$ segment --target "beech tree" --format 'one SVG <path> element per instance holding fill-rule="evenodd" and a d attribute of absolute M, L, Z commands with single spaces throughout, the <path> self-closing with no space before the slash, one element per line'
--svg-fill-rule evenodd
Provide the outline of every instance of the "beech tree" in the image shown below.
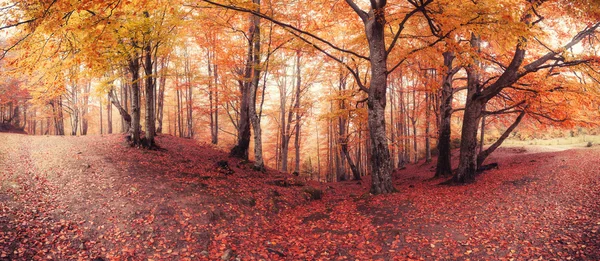
<path fill-rule="evenodd" d="M 478 167 L 493 150 L 497 148 L 522 119 L 527 108 L 526 103 L 517 102 L 503 110 L 505 111 L 514 109 L 519 115 L 497 142 L 479 154 L 477 152 L 477 133 L 482 116 L 486 113 L 486 104 L 499 95 L 507 88 L 515 88 L 519 81 L 529 75 L 545 70 L 550 70 L 557 68 L 575 66 L 586 62 L 586 59 L 567 59 L 566 54 L 570 49 L 588 36 L 594 34 L 600 25 L 599 21 L 588 24 L 559 49 L 555 50 L 547 48 L 546 52 L 533 59 L 527 59 L 528 43 L 531 39 L 526 36 L 517 36 L 515 42 L 514 53 L 507 63 L 492 58 L 493 63 L 498 65 L 502 73 L 484 78 L 481 67 L 481 60 L 485 56 L 479 55 L 483 39 L 475 33 L 471 33 L 470 45 L 473 50 L 475 61 L 466 66 L 467 78 L 467 97 L 464 114 L 461 140 L 459 166 L 452 180 L 458 183 L 470 182 L 474 180 Z M 532 1 L 517 23 L 527 31 L 532 30 L 545 18 L 536 11 L 547 1 Z M 532 40 L 536 40 L 544 47 L 548 47 L 537 38 L 531 36 Z M 532 53 L 536 54 L 534 49 L 529 47 Z"/>

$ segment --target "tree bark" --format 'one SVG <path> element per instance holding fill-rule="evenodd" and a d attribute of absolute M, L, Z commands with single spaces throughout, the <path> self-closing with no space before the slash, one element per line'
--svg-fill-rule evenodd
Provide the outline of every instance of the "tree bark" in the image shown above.
<path fill-rule="evenodd" d="M 390 193 L 396 191 L 393 185 L 391 174 L 392 170 L 386 132 L 385 119 L 386 96 L 387 86 L 387 54 L 386 50 L 384 29 L 385 21 L 385 14 L 384 9 L 387 1 L 374 1 L 373 11 L 369 12 L 369 19 L 365 19 L 365 25 L 366 33 L 369 45 L 371 69 L 371 80 L 367 104 L 368 104 L 368 122 L 372 147 L 372 182 L 370 192 L 373 194 L 379 194 Z"/>
<path fill-rule="evenodd" d="M 109 102 L 107 102 L 107 134 L 112 134 L 113 130 L 112 129 L 112 104 Z"/>
<path fill-rule="evenodd" d="M 211 144 L 218 144 L 218 106 L 219 108 L 218 102 L 219 98 L 218 97 L 219 94 L 218 89 L 218 78 L 217 65 L 215 59 L 216 59 L 214 49 L 213 51 L 209 50 L 208 53 L 208 73 L 213 79 L 209 80 L 209 92 L 210 118 L 211 140 Z"/>
<path fill-rule="evenodd" d="M 300 173 L 300 148 L 301 126 L 301 116 L 300 112 L 301 92 L 301 85 L 302 81 L 301 74 L 300 56 L 300 52 L 297 52 L 296 59 L 296 91 L 295 106 L 294 108 L 296 116 L 295 143 L 294 142 L 295 148 L 295 162 L 294 173 L 299 176 Z"/>
<path fill-rule="evenodd" d="M 230 156 L 248 160 L 248 152 L 250 141 L 251 132 L 250 129 L 250 121 L 249 108 L 251 96 L 250 95 L 249 85 L 243 81 L 238 81 L 240 87 L 241 97 L 239 112 L 239 117 L 237 127 L 237 143 L 230 152 Z M 250 76 L 251 64 L 248 63 L 246 66 L 246 72 L 244 79 L 248 79 Z M 253 45 L 249 43 L 248 52 L 248 61 L 250 61 L 252 52 Z"/>
<path fill-rule="evenodd" d="M 130 133 L 131 127 L 132 118 L 130 114 L 127 111 L 120 103 L 116 98 L 114 92 L 114 90 L 111 90 L 108 95 L 109 95 L 109 101 L 116 107 L 120 114 L 124 123 L 124 128 L 128 131 L 126 132 Z"/>
<path fill-rule="evenodd" d="M 425 95 L 426 103 L 426 118 L 425 139 L 425 157 L 426 163 L 430 163 L 432 159 L 431 154 L 430 133 L 431 105 L 432 95 L 428 90 Z"/>
<path fill-rule="evenodd" d="M 475 60 L 474 63 L 466 67 L 467 75 L 467 99 L 464 112 L 461 138 L 460 157 L 459 166 L 456 173 L 453 178 L 454 182 L 461 183 L 465 183 L 474 181 L 477 169 L 477 134 L 482 113 L 484 106 L 487 101 L 481 97 L 481 87 L 479 69 L 480 65 L 478 60 Z M 471 36 L 471 45 L 475 50 L 479 50 L 481 41 L 478 37 L 473 34 Z"/>
<path fill-rule="evenodd" d="M 140 131 L 141 127 L 140 122 L 140 98 L 139 77 L 140 63 L 139 58 L 136 53 L 134 56 L 130 58 L 128 67 L 132 77 L 131 84 L 132 95 L 131 96 L 131 112 L 132 116 L 131 129 L 130 131 L 131 135 L 131 141 L 133 145 L 140 145 L 141 141 L 140 136 Z"/>
<path fill-rule="evenodd" d="M 156 132 L 155 125 L 155 105 L 154 101 L 155 87 L 154 82 L 155 84 L 153 73 L 152 48 L 150 40 L 145 43 L 144 50 L 144 54 L 145 58 L 144 64 L 145 78 L 145 94 L 146 98 L 145 107 L 145 144 L 144 144 L 147 148 L 151 148 L 155 146 L 154 136 Z M 147 18 L 149 13 L 145 12 Z"/>
<path fill-rule="evenodd" d="M 257 112 L 256 107 L 257 91 L 258 91 L 261 69 L 260 70 L 261 62 L 261 58 L 260 54 L 261 50 L 260 23 L 260 18 L 254 14 L 251 19 L 251 29 L 252 63 L 252 80 L 249 87 L 250 89 L 249 115 L 254 134 L 254 152 L 255 156 L 254 169 L 260 171 L 264 171 L 265 169 L 262 151 L 262 132 L 260 124 L 261 120 Z M 257 12 L 260 12 L 260 8 L 261 0 L 253 0 L 253 3 L 257 5 Z"/>
<path fill-rule="evenodd" d="M 520 123 L 524 116 L 525 116 L 526 112 L 523 110 L 516 119 L 494 144 L 493 144 L 485 150 L 482 151 L 478 154 L 477 159 L 477 169 L 480 169 L 484 162 L 490 154 L 494 152 L 514 130 Z"/>
<path fill-rule="evenodd" d="M 86 84 L 84 88 L 83 99 L 83 104 L 81 112 L 81 126 L 80 131 L 81 135 L 87 135 L 88 129 L 88 125 L 89 127 L 87 116 L 89 107 L 89 97 L 91 86 L 91 81 Z"/>
<path fill-rule="evenodd" d="M 452 108 L 453 92 L 452 81 L 456 70 L 453 70 L 452 66 L 455 56 L 453 52 L 448 51 L 443 53 L 445 74 L 443 78 L 439 111 L 440 119 L 438 133 L 438 139 L 437 143 L 438 153 L 437 163 L 435 177 L 446 177 L 452 175 L 451 160 L 451 122 Z"/>
<path fill-rule="evenodd" d="M 163 131 L 164 106 L 164 101 L 166 86 L 166 82 L 168 70 L 167 63 L 168 65 L 168 58 L 161 58 L 161 64 L 160 69 L 161 67 L 159 86 L 157 100 L 157 111 L 156 115 L 157 119 L 157 126 L 156 133 L 162 133 Z"/>

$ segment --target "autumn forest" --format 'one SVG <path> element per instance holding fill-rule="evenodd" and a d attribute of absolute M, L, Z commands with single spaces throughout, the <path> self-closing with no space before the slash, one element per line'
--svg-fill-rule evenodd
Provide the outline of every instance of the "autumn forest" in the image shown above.
<path fill-rule="evenodd" d="M 600 3 L 595 0 L 343 0 L 334 1 L 200 0 L 64 0 L 20 1 L 0 0 L 0 260 L 527 260 L 600 260 L 600 139 Z"/>

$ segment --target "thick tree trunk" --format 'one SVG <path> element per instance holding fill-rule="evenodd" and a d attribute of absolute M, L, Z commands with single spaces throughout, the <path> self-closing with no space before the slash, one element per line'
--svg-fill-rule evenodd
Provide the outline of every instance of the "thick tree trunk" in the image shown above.
<path fill-rule="evenodd" d="M 132 76 L 131 85 L 132 94 L 131 97 L 131 112 L 132 116 L 131 129 L 131 140 L 134 145 L 139 145 L 141 141 L 140 136 L 140 128 L 141 130 L 140 121 L 140 98 L 139 77 L 140 63 L 139 58 L 136 53 L 129 61 L 129 70 Z"/>
<path fill-rule="evenodd" d="M 484 101 L 479 99 L 471 100 L 469 99 L 466 105 L 464 115 L 462 130 L 460 153 L 460 163 L 453 180 L 458 183 L 465 183 L 474 181 L 477 169 L 477 135 L 483 107 Z M 469 95 L 474 95 L 470 93 Z"/>
<path fill-rule="evenodd" d="M 380 1 L 382 6 L 377 6 L 376 10 L 370 12 L 371 17 L 365 20 L 365 26 L 367 38 L 369 43 L 371 70 L 371 80 L 368 99 L 368 124 L 370 132 L 370 137 L 372 145 L 372 156 L 371 160 L 372 170 L 372 182 L 370 192 L 373 194 L 379 194 L 390 193 L 396 191 L 393 185 L 391 174 L 392 170 L 386 132 L 385 117 L 387 82 L 387 57 L 384 32 L 385 14 L 383 11 L 385 5 L 385 1 Z"/>
<path fill-rule="evenodd" d="M 480 121 L 484 106 L 487 100 L 481 97 L 481 89 L 479 69 L 480 65 L 477 59 L 474 63 L 466 67 L 467 75 L 467 86 L 468 90 L 464 113 L 461 139 L 460 156 L 459 166 L 453 178 L 453 182 L 462 183 L 474 181 L 477 169 L 477 135 Z M 481 42 L 479 38 L 472 34 L 471 39 L 471 46 L 478 51 Z"/>
<path fill-rule="evenodd" d="M 436 172 L 435 177 L 446 177 L 452 175 L 451 162 L 451 126 L 452 104 L 453 94 L 452 79 L 454 75 L 452 64 L 455 57 L 452 52 L 443 52 L 444 60 L 444 65 L 446 72 L 443 78 L 439 111 L 440 119 L 438 133 L 438 139 L 437 143 L 438 153 Z"/>
<path fill-rule="evenodd" d="M 237 127 L 237 144 L 231 149 L 230 156 L 248 160 L 248 152 L 250 141 L 251 132 L 250 129 L 250 123 L 249 106 L 251 97 L 249 91 L 250 86 L 244 82 L 240 82 L 241 99 L 240 103 L 239 112 L 239 117 Z M 252 49 L 252 46 L 248 47 Z"/>

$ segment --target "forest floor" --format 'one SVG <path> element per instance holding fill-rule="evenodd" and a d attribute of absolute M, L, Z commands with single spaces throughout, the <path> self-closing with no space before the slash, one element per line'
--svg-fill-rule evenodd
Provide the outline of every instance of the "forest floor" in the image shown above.
<path fill-rule="evenodd" d="M 166 136 L 159 137 L 157 142 L 163 149 L 154 152 L 127 147 L 120 135 L 80 137 L 32 136 L 0 133 L 0 260 L 330 260 L 600 260 L 600 147 L 582 148 L 549 152 L 543 147 L 519 147 L 501 148 L 488 162 L 499 162 L 499 168 L 485 172 L 472 184 L 457 186 L 438 185 L 442 180 L 432 180 L 433 164 L 417 164 L 393 174 L 399 192 L 390 195 L 374 196 L 368 194 L 369 179 L 329 184 L 306 182 L 272 170 L 262 173 L 254 172 L 248 163 L 228 158 L 226 153 L 187 140 Z M 227 160 L 231 170 L 217 163 Z"/>

